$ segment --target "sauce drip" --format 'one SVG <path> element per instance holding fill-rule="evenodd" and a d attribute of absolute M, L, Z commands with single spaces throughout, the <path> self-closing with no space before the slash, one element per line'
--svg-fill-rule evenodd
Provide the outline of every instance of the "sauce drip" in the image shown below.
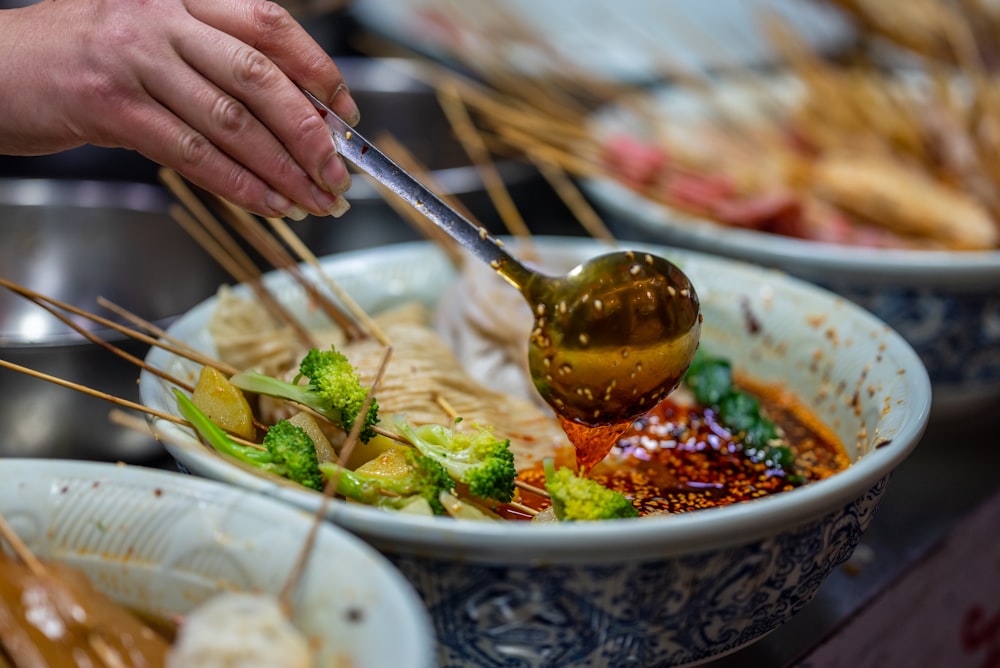
<path fill-rule="evenodd" d="M 570 442 L 576 450 L 576 461 L 578 472 L 582 475 L 589 474 L 594 467 L 605 458 L 618 441 L 632 426 L 631 422 L 603 425 L 587 425 L 560 417 L 559 421 Z"/>

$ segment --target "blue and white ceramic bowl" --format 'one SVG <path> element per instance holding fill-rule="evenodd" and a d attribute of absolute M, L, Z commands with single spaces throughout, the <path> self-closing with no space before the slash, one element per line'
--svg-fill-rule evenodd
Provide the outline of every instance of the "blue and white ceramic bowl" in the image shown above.
<path fill-rule="evenodd" d="M 354 504 L 332 503 L 328 517 L 381 549 L 415 585 L 432 615 L 439 640 L 440 664 L 446 668 L 489 668 L 515 665 L 668 667 L 702 662 L 750 644 L 788 620 L 810 600 L 833 568 L 851 555 L 887 489 L 890 475 L 915 447 L 927 423 L 931 398 L 927 374 L 913 349 L 889 327 L 849 301 L 778 272 L 699 254 L 652 246 L 639 246 L 675 261 L 689 275 L 699 293 L 704 313 L 703 342 L 750 374 L 796 391 L 844 442 L 853 460 L 852 467 L 825 480 L 790 492 L 742 504 L 679 515 L 595 523 L 533 524 L 514 522 L 475 522 L 399 515 Z M 326 271 L 364 307 L 372 311 L 417 298 L 431 305 L 456 277 L 444 254 L 429 243 L 418 243 L 372 249 L 323 260 Z M 209 452 L 184 430 L 172 424 L 159 425 L 177 438 L 166 445 L 182 466 L 194 473 L 246 487 L 315 510 L 319 496 L 257 477 Z M 607 250 L 589 239 L 537 238 L 535 245 L 550 266 L 567 266 Z M 170 333 L 210 353 L 214 352 L 206 325 L 215 301 L 210 299 L 175 322 Z M 139 381 L 144 404 L 176 414 L 164 381 L 145 372 Z M 286 275 L 268 276 L 281 300 L 297 313 L 307 316 L 307 299 Z M 195 372 L 194 366 L 156 349 L 147 361 L 178 374 Z"/>

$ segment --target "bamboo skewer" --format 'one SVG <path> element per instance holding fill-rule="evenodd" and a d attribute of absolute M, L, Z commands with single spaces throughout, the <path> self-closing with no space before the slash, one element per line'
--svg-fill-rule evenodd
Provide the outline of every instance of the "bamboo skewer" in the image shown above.
<path fill-rule="evenodd" d="M 173 354 L 203 365 L 214 366 L 228 375 L 235 374 L 237 370 L 219 361 L 197 352 L 187 346 L 177 347 L 163 341 L 158 340 L 140 332 L 103 317 L 86 311 L 51 297 L 46 296 L 0 277 L 0 285 L 16 293 L 32 300 L 46 302 L 66 311 L 93 321 L 148 345 L 159 347 Z"/>
<path fill-rule="evenodd" d="M 80 384 L 16 364 L 0 358 L 0 366 L 14 371 L 59 385 L 131 410 L 141 412 L 166 421 L 185 426 L 190 426 L 188 422 L 180 418 L 126 399 Z"/>
<path fill-rule="evenodd" d="M 224 200 L 219 200 L 234 227 L 247 242 L 251 243 L 274 267 L 286 270 L 334 323 L 342 329 L 348 340 L 356 340 L 364 337 L 366 333 L 361 330 L 351 317 L 324 295 L 313 282 L 306 278 L 299 265 L 294 259 L 254 216 Z"/>
<path fill-rule="evenodd" d="M 225 269 L 238 281 L 249 285 L 260 301 L 277 321 L 288 324 L 303 345 L 310 347 L 313 343 L 311 335 L 270 293 L 261 283 L 261 273 L 232 237 L 222 227 L 198 202 L 199 210 L 203 214 L 197 218 L 179 206 L 171 207 L 170 212 L 175 221 Z M 178 197 L 187 190 L 183 183 L 178 184 L 176 174 L 165 169 L 161 174 L 163 179 Z"/>
<path fill-rule="evenodd" d="M 46 310 L 89 340 L 142 369 L 174 385 L 190 392 L 194 387 L 179 378 L 150 365 L 143 360 L 98 337 L 70 319 L 59 313 L 46 302 L 50 301 L 60 307 L 87 318 L 106 324 L 112 323 L 100 317 L 54 299 L 46 297 L 0 278 L 0 283 Z M 185 426 L 191 426 L 187 421 L 125 399 L 79 384 L 0 359 L 0 366 L 90 395 L 103 400 Z M 186 346 L 176 348 L 119 325 L 116 330 L 133 338 L 164 349 L 174 354 L 204 365 L 213 366 L 230 375 L 236 371 L 222 362 L 209 358 Z M 262 450 L 260 445 L 231 434 L 233 441 Z M 127 314 L 123 308 L 115 307 L 121 312 Z M 258 424 L 258 428 L 267 428 Z"/>
<path fill-rule="evenodd" d="M 279 594 L 279 600 L 286 611 L 291 609 L 290 601 L 291 595 L 305 571 L 309 559 L 312 553 L 318 529 L 328 512 L 329 503 L 334 495 L 341 474 L 339 470 L 336 474 L 324 483 L 323 498 L 316 511 L 313 524 L 290 575 Z M 358 440 L 361 430 L 386 370 L 392 353 L 392 348 L 387 346 L 372 384 L 338 456 L 337 466 L 344 467 L 349 459 Z"/>
<path fill-rule="evenodd" d="M 279 242 L 266 232 L 266 228 L 255 217 L 216 196 L 216 200 L 228 216 L 234 228 L 274 266 L 288 271 L 306 292 L 344 333 L 349 340 L 361 338 L 367 333 L 373 335 L 385 346 L 389 342 L 378 327 L 322 270 L 317 259 L 282 219 L 267 219 L 274 233 L 322 278 L 327 288 L 343 302 L 351 312 L 350 315 L 320 292 L 315 285 L 304 276 L 298 264 Z M 174 171 L 164 169 L 161 174 L 164 181 L 195 216 L 177 216 L 190 234 L 238 280 L 258 285 L 260 273 L 249 258 Z M 314 347 L 310 332 L 274 300 L 261 286 L 257 292 L 280 318 L 294 327 L 300 338 L 310 347 Z M 351 315 L 366 326 L 367 332 L 358 328 Z M 197 227 L 196 222 L 201 222 L 202 229 Z"/>
<path fill-rule="evenodd" d="M 163 169 L 160 176 L 175 195 L 186 205 L 193 216 L 174 215 L 190 234 L 239 281 L 249 283 L 263 303 L 279 320 L 292 326 L 298 337 L 308 347 L 315 347 L 311 332 L 278 303 L 260 283 L 261 272 L 220 223 L 186 185 L 175 171 Z M 365 334 L 348 314 L 319 291 L 317 287 L 305 277 L 295 260 L 255 217 L 220 198 L 215 198 L 226 214 L 236 231 L 275 267 L 287 270 L 330 319 L 343 330 L 349 340 L 362 338 Z M 282 238 L 308 262 L 318 264 L 315 258 L 287 226 L 276 226 L 273 222 L 271 227 L 281 231 Z"/>
<path fill-rule="evenodd" d="M 308 264 L 324 282 L 328 290 L 341 300 L 353 315 L 378 342 L 384 346 L 390 346 L 389 339 L 378 325 L 353 299 L 350 295 L 339 287 L 324 271 L 318 259 L 296 235 L 283 219 L 277 218 L 267 218 L 266 220 L 275 232 L 296 254 L 300 259 Z"/>
<path fill-rule="evenodd" d="M 140 358 L 102 339 L 59 312 L 53 307 L 41 300 L 29 297 L 29 300 L 47 311 L 58 319 L 72 328 L 93 343 L 100 346 L 117 356 L 163 379 L 171 382 L 190 392 L 194 389 L 192 385 L 174 377 L 164 371 L 147 364 Z"/>
<path fill-rule="evenodd" d="M 484 185 L 502 221 L 513 236 L 527 241 L 530 237 L 530 232 L 516 205 L 504 185 L 501 177 L 490 157 L 485 145 L 454 85 L 449 84 L 439 91 L 439 101 L 454 130 L 455 134 L 480 174 Z"/>
<path fill-rule="evenodd" d="M 44 565 L 37 558 L 10 525 L 1 512 L 0 514 L 0 535 L 11 547 L 17 557 L 26 564 L 31 571 L 36 575 L 42 577 L 48 577 L 48 572 Z"/>
<path fill-rule="evenodd" d="M 147 406 L 80 384 L 59 377 L 25 367 L 0 358 L 0 366 L 33 377 L 100 399 L 115 405 L 152 416 L 181 426 L 194 428 L 189 422 L 183 419 Z M 232 434 L 228 434 L 233 441 L 245 446 L 260 450 L 265 449 L 261 445 Z"/>
<path fill-rule="evenodd" d="M 573 184 L 564 171 L 555 163 L 541 158 L 529 152 L 528 157 L 560 197 L 573 214 L 575 218 L 592 237 L 611 245 L 615 244 L 616 240 L 597 213 L 587 202 L 580 192 Z"/>
<path fill-rule="evenodd" d="M 161 340 L 169 343 L 179 350 L 185 351 L 187 359 L 197 357 L 200 353 L 192 347 L 163 329 L 103 297 L 99 296 L 96 301 L 99 305 Z M 220 361 L 217 366 L 213 361 L 215 367 L 224 366 Z"/>
<path fill-rule="evenodd" d="M 253 264 L 248 256 L 244 262 L 240 257 L 242 251 L 231 236 L 221 229 L 213 233 L 208 230 L 204 224 L 179 204 L 173 204 L 169 211 L 172 218 L 224 269 L 237 281 L 247 283 L 254 283 L 257 289 L 262 289 L 258 282 L 262 274 L 258 268 Z"/>

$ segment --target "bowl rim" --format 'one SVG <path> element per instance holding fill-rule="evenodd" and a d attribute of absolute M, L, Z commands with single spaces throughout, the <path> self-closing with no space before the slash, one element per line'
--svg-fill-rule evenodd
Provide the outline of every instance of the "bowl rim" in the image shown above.
<path fill-rule="evenodd" d="M 891 447 L 877 448 L 861 457 L 842 473 L 794 490 L 756 500 L 684 514 L 594 523 L 569 523 L 541 526 L 525 522 L 461 522 L 447 518 L 399 517 L 385 511 L 337 500 L 328 506 L 328 519 L 358 534 L 381 549 L 404 553 L 438 550 L 437 555 L 460 555 L 466 559 L 531 563 L 559 561 L 576 563 L 605 561 L 612 556 L 617 560 L 636 560 L 724 548 L 773 535 L 779 528 L 812 520 L 853 502 L 897 467 L 917 445 L 929 421 L 931 386 L 925 368 L 910 345 L 874 315 L 826 290 L 781 272 L 698 252 L 644 243 L 629 243 L 635 249 L 667 254 L 684 262 L 697 261 L 719 270 L 767 277 L 792 289 L 816 294 L 826 300 L 837 301 L 866 327 L 884 334 L 885 352 L 897 355 L 900 367 L 908 369 L 903 378 L 910 416 L 894 436 Z M 322 496 L 289 483 L 265 479 L 231 463 L 199 443 L 177 424 L 153 418 L 154 427 L 164 432 L 164 445 L 186 469 L 191 461 L 203 471 L 310 510 L 316 510 Z M 352 251 L 320 259 L 326 266 L 332 263 L 349 267 L 376 255 L 382 263 L 412 262 L 444 257 L 443 252 L 430 241 L 414 241 Z M 571 248 L 592 249 L 601 243 L 591 238 L 537 236 L 532 241 L 540 247 L 554 243 Z M 144 370 L 140 377 L 140 398 L 148 405 L 150 386 L 159 380 Z M 205 314 L 215 298 L 210 298 L 181 317 L 178 324 Z M 151 350 L 150 358 L 161 358 L 163 351 Z M 275 272 L 265 280 L 278 280 Z"/>
<path fill-rule="evenodd" d="M 702 251 L 782 268 L 803 275 L 825 278 L 841 277 L 840 272 L 852 274 L 848 281 L 865 283 L 873 279 L 905 285 L 947 285 L 983 288 L 983 282 L 1000 279 L 1000 250 L 964 251 L 877 248 L 802 239 L 723 224 L 695 214 L 691 214 L 645 197 L 609 176 L 586 176 L 581 179 L 582 187 L 600 208 L 613 212 L 621 224 L 641 229 L 663 243 L 676 244 Z M 790 70 L 779 69 L 741 75 L 720 74 L 714 78 L 719 97 L 736 96 L 730 104 L 752 100 L 747 91 L 766 84 L 779 99 L 801 90 L 801 83 Z M 689 89 L 660 83 L 649 88 L 643 95 L 659 108 L 667 107 L 677 113 L 677 117 L 697 119 L 706 112 L 705 102 Z M 621 128 L 620 114 L 628 113 L 623 104 L 612 102 L 594 111 L 589 121 L 594 130 L 606 134 Z M 928 79 L 918 70 L 902 66 L 890 76 L 902 86 L 917 87 L 925 84 Z"/>
<path fill-rule="evenodd" d="M 982 251 L 912 250 L 863 247 L 793 238 L 771 233 L 727 226 L 702 217 L 690 215 L 644 197 L 612 179 L 588 177 L 582 180 L 582 186 L 600 206 L 614 213 L 618 220 L 637 227 L 665 243 L 783 269 L 787 271 L 831 281 L 844 278 L 851 283 L 867 284 L 874 280 L 908 287 L 937 286 L 971 287 L 981 290 L 993 289 L 992 281 L 1000 280 L 1000 250 Z"/>
<path fill-rule="evenodd" d="M 160 490 L 156 496 L 185 498 L 198 507 L 208 504 L 227 510 L 239 509 L 251 514 L 259 513 L 287 525 L 294 521 L 302 528 L 301 536 L 303 545 L 312 525 L 313 515 L 302 509 L 240 487 L 209 479 L 140 466 L 85 460 L 34 458 L 9 458 L 0 469 L 0 480 L 6 481 L 5 491 L 0 496 L 0 509 L 19 495 L 18 489 L 25 485 L 41 487 L 56 480 L 63 486 L 69 481 L 93 481 L 93 485 L 84 485 L 80 490 L 117 489 L 130 494 L 140 494 L 139 490 Z M 410 656 L 414 668 L 434 665 L 437 648 L 431 618 L 415 588 L 387 558 L 359 537 L 326 521 L 319 526 L 315 547 L 335 548 L 337 554 L 358 566 L 364 566 L 364 572 L 355 576 L 380 583 L 379 593 L 387 599 L 371 602 L 372 606 L 396 616 L 401 606 L 407 629 L 397 628 L 397 642 L 406 642 L 411 650 Z M 121 564 L 122 573 L 128 573 L 130 541 L 120 546 L 121 553 L 110 561 Z M 123 525 L 127 533 L 142 537 L 145 532 L 133 522 Z M 108 561 L 108 554 L 103 552 L 86 552 L 87 560 Z M 149 570 L 150 562 L 141 560 L 134 563 L 137 572 Z M 236 536 L 229 536 L 227 542 L 233 550 L 241 543 Z M 61 493 L 57 487 L 49 494 L 56 497 Z M 290 547 L 295 555 L 301 545 L 296 544 Z M 313 572 L 323 573 L 314 566 Z"/>

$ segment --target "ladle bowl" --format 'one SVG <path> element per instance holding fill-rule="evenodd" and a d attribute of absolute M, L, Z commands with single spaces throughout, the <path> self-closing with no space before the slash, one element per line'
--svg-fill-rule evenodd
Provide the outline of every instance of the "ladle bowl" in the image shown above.
<path fill-rule="evenodd" d="M 624 251 L 602 255 L 576 267 L 564 277 L 551 278 L 536 274 L 521 290 L 534 307 L 535 323 L 529 342 L 529 366 L 536 389 L 563 419 L 591 426 L 621 424 L 649 411 L 678 385 L 696 350 L 700 331 L 700 311 L 697 295 L 686 275 L 666 259 L 644 252 Z"/>

